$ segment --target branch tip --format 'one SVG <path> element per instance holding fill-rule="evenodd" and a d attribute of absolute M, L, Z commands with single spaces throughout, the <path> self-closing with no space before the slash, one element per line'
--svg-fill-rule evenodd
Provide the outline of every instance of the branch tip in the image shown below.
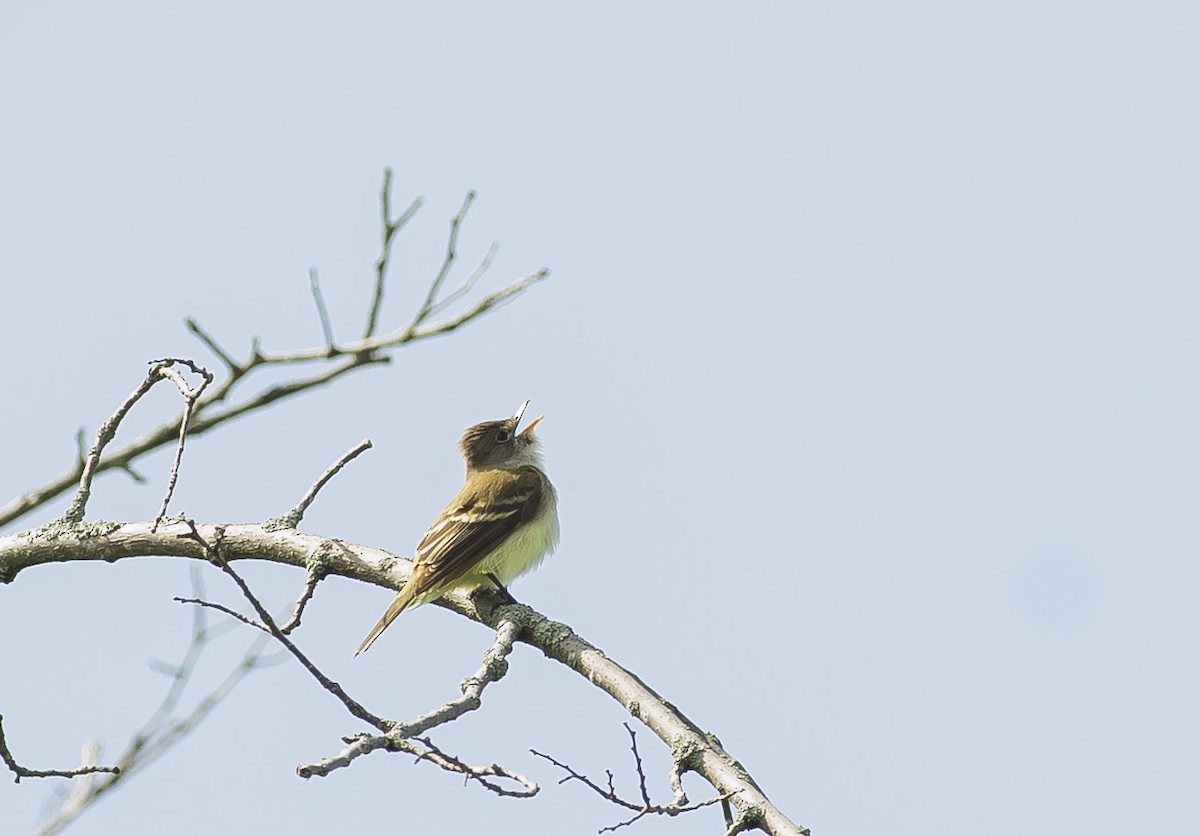
<path fill-rule="evenodd" d="M 36 770 L 22 766 L 17 762 L 8 745 L 3 728 L 3 716 L 0 714 L 0 757 L 14 775 L 14 783 L 19 783 L 22 778 L 55 777 L 71 778 L 98 773 L 121 774 L 121 769 L 117 766 L 103 766 L 92 764 L 86 764 L 69 770 Z"/>
<path fill-rule="evenodd" d="M 183 414 L 93 464 L 91 473 L 87 472 L 89 456 L 80 452 L 69 471 L 45 485 L 13 499 L 0 510 L 0 527 L 11 523 L 75 487 L 79 489 L 64 519 L 69 522 L 82 521 L 95 473 L 111 469 L 126 469 L 142 456 L 174 442 L 178 446 L 178 431 L 186 421 L 189 435 L 205 432 L 240 416 L 264 408 L 275 402 L 326 384 L 358 368 L 390 361 L 391 355 L 383 352 L 423 339 L 449 333 L 496 308 L 523 292 L 528 286 L 549 276 L 546 269 L 530 274 L 479 300 L 467 310 L 440 322 L 430 321 L 472 290 L 495 256 L 496 244 L 490 247 L 474 270 L 456 290 L 439 299 L 443 285 L 457 252 L 457 234 L 477 193 L 469 189 L 457 214 L 451 220 L 451 230 L 442 267 L 431 281 L 426 304 L 416 311 L 410 324 L 382 336 L 377 335 L 386 277 L 396 236 L 424 203 L 418 195 L 397 218 L 391 218 L 391 187 L 395 178 L 391 168 L 385 168 L 380 196 L 384 245 L 375 266 L 375 287 L 371 297 L 367 325 L 360 341 L 331 348 L 333 327 L 323 328 L 327 338 L 321 347 L 274 354 L 265 354 L 259 337 L 252 337 L 249 359 L 239 363 L 192 316 L 184 319 L 185 327 L 223 364 L 226 374 L 218 385 L 211 386 L 196 400 L 190 416 Z M 268 365 L 286 365 L 330 361 L 344 355 L 347 362 L 335 363 L 323 372 L 273 386 L 218 410 L 218 405 L 230 400 L 234 389 L 255 370 Z"/>
<path fill-rule="evenodd" d="M 322 330 L 328 357 L 332 358 L 340 353 L 336 348 L 333 330 L 327 307 L 321 290 L 318 271 L 314 266 L 309 269 L 310 288 L 316 307 Z"/>
<path fill-rule="evenodd" d="M 373 444 L 370 438 L 365 438 L 354 447 L 349 450 L 327 468 L 317 480 L 313 483 L 297 505 L 286 514 L 275 521 L 280 527 L 295 528 L 301 520 L 318 493 L 344 466 L 362 453 L 371 448 Z"/>

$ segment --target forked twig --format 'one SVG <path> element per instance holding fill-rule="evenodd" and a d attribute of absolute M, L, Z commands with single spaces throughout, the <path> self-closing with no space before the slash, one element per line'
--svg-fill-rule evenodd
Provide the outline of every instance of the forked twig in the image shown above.
<path fill-rule="evenodd" d="M 375 335 L 380 314 L 394 237 L 411 219 L 424 203 L 422 197 L 416 197 L 404 212 L 393 221 L 391 217 L 391 191 L 393 172 L 388 166 L 384 172 L 383 184 L 381 190 L 382 243 L 380 255 L 375 264 L 376 279 L 363 339 L 368 339 Z"/>
<path fill-rule="evenodd" d="M 63 475 L 14 499 L 0 509 L 0 527 L 7 525 L 79 484 L 87 487 L 76 495 L 64 521 L 81 522 L 95 474 L 112 469 L 124 470 L 136 478 L 132 465 L 140 457 L 178 440 L 181 427 L 194 436 L 280 401 L 330 383 L 358 369 L 389 362 L 393 351 L 407 344 L 448 333 L 495 310 L 550 274 L 546 268 L 530 273 L 489 294 L 455 314 L 439 319 L 448 306 L 468 293 L 490 265 L 495 252 L 494 245 L 464 284 L 441 300 L 437 298 L 457 255 L 457 237 L 473 193 L 452 221 L 445 259 L 431 280 L 425 301 L 408 324 L 389 333 L 378 333 L 386 281 L 397 236 L 423 203 L 417 197 L 396 219 L 391 219 L 392 170 L 386 169 L 380 197 L 383 237 L 381 252 L 377 262 L 366 327 L 360 340 L 337 345 L 322 298 L 316 295 L 325 343 L 319 347 L 278 353 L 265 352 L 254 338 L 248 359 L 239 361 L 193 319 L 184 320 L 188 329 L 225 366 L 226 374 L 194 399 L 178 417 L 159 426 L 137 440 L 90 462 L 84 456 Z M 234 392 L 257 371 L 270 366 L 291 366 L 314 362 L 331 364 L 322 371 L 268 386 L 236 402 Z M 108 444 L 119 420 L 144 392 L 135 392 L 115 417 L 101 427 L 102 449 Z"/>
<path fill-rule="evenodd" d="M 90 495 L 93 480 L 101 465 L 101 456 L 105 448 L 114 437 L 118 426 L 132 407 L 160 380 L 169 379 L 176 383 L 185 399 L 185 407 L 179 422 L 178 441 L 166 492 L 155 525 L 163 518 L 175 486 L 188 428 L 196 403 L 213 377 L 207 370 L 190 360 L 177 358 L 166 358 L 152 362 L 145 378 L 101 427 L 79 473 L 79 487 L 70 507 L 62 519 L 70 524 L 82 521 Z M 193 389 L 174 366 L 183 364 L 205 380 L 201 385 Z"/>
<path fill-rule="evenodd" d="M 223 605 L 196 598 L 174 598 L 180 602 L 217 610 L 271 635 L 285 647 L 325 689 L 339 699 L 351 714 L 375 726 L 383 734 L 375 735 L 362 734 L 344 738 L 347 748 L 337 755 L 313 764 L 302 764 L 296 769 L 300 777 L 322 776 L 349 764 L 358 757 L 377 750 L 409 753 L 449 771 L 456 772 L 501 796 L 530 797 L 538 792 L 537 784 L 524 775 L 499 765 L 473 766 L 440 750 L 429 739 L 417 737 L 432 728 L 445 724 L 480 706 L 480 695 L 488 684 L 501 678 L 507 671 L 507 657 L 521 629 L 515 622 L 503 621 L 492 645 L 485 653 L 483 663 L 476 673 L 462 682 L 463 695 L 407 723 L 384 719 L 371 713 L 322 672 L 285 634 L 296 623 L 306 597 L 312 595 L 307 584 L 292 619 L 282 627 L 277 625 L 246 583 L 221 555 L 222 529 L 218 526 L 216 542 L 206 542 L 192 522 L 185 520 L 189 532 L 179 536 L 201 544 L 210 560 L 232 578 L 258 615 L 258 622 Z M 510 789 L 491 781 L 488 777 L 500 777 L 519 783 L 522 789 Z M 426 748 L 415 745 L 412 739 L 420 740 Z"/>
<path fill-rule="evenodd" d="M 165 516 L 176 485 L 180 466 L 190 422 L 197 402 L 209 384 L 213 382 L 214 376 L 205 368 L 185 359 L 166 358 L 155 362 L 155 366 L 160 367 L 159 374 L 174 381 L 185 399 L 185 406 L 180 422 L 178 441 L 175 454 L 169 474 L 168 483 L 161 506 L 152 527 L 153 532 Z M 193 389 L 178 371 L 171 367 L 175 364 L 185 365 L 203 378 L 203 382 L 197 387 Z"/>
<path fill-rule="evenodd" d="M 500 623 L 493 644 L 485 651 L 483 661 L 475 673 L 461 683 L 462 695 L 408 722 L 398 722 L 382 735 L 358 735 L 345 740 L 348 746 L 337 754 L 315 763 L 303 763 L 297 769 L 297 773 L 305 778 L 326 776 L 337 769 L 349 766 L 354 759 L 380 749 L 411 751 L 399 744 L 456 719 L 466 713 L 480 707 L 482 694 L 487 685 L 500 679 L 506 674 L 508 668 L 507 657 L 522 629 L 514 622 L 505 620 Z"/>
<path fill-rule="evenodd" d="M 418 758 L 433 762 L 445 770 L 462 774 L 465 780 L 473 780 L 490 791 L 502 797 L 530 798 L 539 793 L 540 787 L 528 777 L 495 763 L 483 766 L 468 765 L 458 758 L 442 751 L 427 737 L 418 738 L 427 748 L 424 753 L 418 753 Z M 523 789 L 513 790 L 486 779 L 490 777 L 501 777 L 515 782 L 521 785 Z"/>
<path fill-rule="evenodd" d="M 337 698 L 352 715 L 385 732 L 390 730 L 392 723 L 373 714 L 346 693 L 342 687 L 327 676 L 284 634 L 264 606 L 250 589 L 246 582 L 224 558 L 220 551 L 224 528 L 217 526 L 217 540 L 211 544 L 205 541 L 191 521 L 186 520 L 190 533 L 177 536 L 197 542 L 205 551 L 209 559 L 234 581 L 257 614 L 261 623 L 274 638 L 285 647 L 320 684 L 326 690 Z"/>
<path fill-rule="evenodd" d="M 616 824 L 598 829 L 600 834 L 614 831 L 633 824 L 647 815 L 666 815 L 672 817 L 720 803 L 728 799 L 733 793 L 727 793 L 702 802 L 689 803 L 679 781 L 683 768 L 678 763 L 672 766 L 671 780 L 674 796 L 673 801 L 665 805 L 656 805 L 651 802 L 642 760 L 638 749 L 636 734 L 627 723 L 623 723 L 631 738 L 631 750 L 634 758 L 642 803 L 633 802 L 619 796 L 616 791 L 612 772 L 606 769 L 607 789 L 573 768 L 548 755 L 531 749 L 531 753 L 553 764 L 568 774 L 557 783 L 563 784 L 573 780 L 584 784 L 603 798 L 621 807 L 636 812 L 634 816 Z"/>
<path fill-rule="evenodd" d="M 469 190 L 457 214 L 451 219 L 446 251 L 442 264 L 431 282 L 426 296 L 414 319 L 411 327 L 415 328 L 421 324 L 433 311 L 443 284 L 457 258 L 458 238 L 460 227 L 476 197 L 475 190 Z"/>

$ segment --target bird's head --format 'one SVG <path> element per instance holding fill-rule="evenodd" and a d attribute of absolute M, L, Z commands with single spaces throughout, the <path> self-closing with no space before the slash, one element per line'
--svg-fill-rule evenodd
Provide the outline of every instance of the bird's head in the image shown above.
<path fill-rule="evenodd" d="M 492 469 L 515 469 L 524 465 L 541 466 L 541 442 L 533 432 L 545 416 L 540 416 L 534 420 L 521 432 L 517 432 L 520 421 L 530 401 L 526 401 L 512 418 L 483 422 L 472 426 L 465 431 L 459 443 L 469 471 Z"/>

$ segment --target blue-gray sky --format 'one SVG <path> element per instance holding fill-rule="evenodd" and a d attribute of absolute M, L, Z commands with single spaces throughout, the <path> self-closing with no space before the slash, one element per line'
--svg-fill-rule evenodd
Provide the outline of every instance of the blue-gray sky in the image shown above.
<path fill-rule="evenodd" d="M 463 428 L 532 397 L 561 501 L 561 552 L 513 592 L 602 646 L 722 740 L 790 816 L 819 834 L 1174 832 L 1194 818 L 1200 685 L 1195 671 L 1198 467 L 1198 101 L 1197 10 L 1187 3 L 744 4 L 734 9 L 616 3 L 588 10 L 551 3 L 107 5 L 10 1 L 0 13 L 0 352 L 4 413 L 0 502 L 57 474 L 69 464 L 76 427 L 96 428 L 161 355 L 207 356 L 180 324 L 190 314 L 241 355 L 254 334 L 275 350 L 320 344 L 306 271 L 318 267 L 338 333 L 360 331 L 378 245 L 377 192 L 384 165 L 396 168 L 396 200 L 428 199 L 401 243 L 384 324 L 404 322 L 440 259 L 447 222 L 469 187 L 480 193 L 461 240 L 466 261 L 501 241 L 490 286 L 545 265 L 554 277 L 483 323 L 190 445 L 174 507 L 206 522 L 261 520 L 287 510 L 329 461 L 366 435 L 377 445 L 326 488 L 303 528 L 408 554 L 462 476 L 454 443 Z M 536 801 L 502 800 L 403 758 L 375 755 L 325 780 L 299 781 L 294 764 L 327 755 L 360 726 L 291 664 L 256 675 L 195 736 L 76 824 L 78 835 L 424 829 L 590 833 L 623 815 L 526 754 L 530 746 L 633 787 L 621 707 L 526 647 L 481 710 L 438 738 L 450 752 L 531 772 L 544 786 Z M 11 743 L 31 766 L 69 765 L 89 738 L 119 750 L 166 685 L 145 663 L 181 652 L 190 615 L 169 598 L 189 591 L 182 560 L 30 570 L 0 592 L 0 703 Z M 407 615 L 362 659 L 349 656 L 390 599 L 386 591 L 335 579 L 322 587 L 297 638 L 330 673 L 380 714 L 408 718 L 454 695 L 490 640 L 485 631 L 432 606 Z M 150 485 L 100 478 L 90 513 L 110 520 L 153 517 L 170 460 L 162 453 L 144 464 Z M 0 784 L 0 832 L 31 829 L 51 784 Z M 299 572 L 261 566 L 250 579 L 278 607 L 296 595 Z M 719 832 L 712 808 L 684 820 L 642 822 L 641 833 Z M 162 420 L 176 405 L 166 389 L 140 404 L 122 438 Z M 243 630 L 226 637 L 200 679 L 211 683 L 250 637 Z M 644 733 L 656 797 L 667 800 L 665 751 Z M 236 604 L 235 590 L 212 574 L 209 593 Z"/>

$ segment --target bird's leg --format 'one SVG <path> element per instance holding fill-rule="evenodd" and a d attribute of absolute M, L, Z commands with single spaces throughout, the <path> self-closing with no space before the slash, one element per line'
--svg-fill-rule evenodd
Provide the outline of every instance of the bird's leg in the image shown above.
<path fill-rule="evenodd" d="M 519 603 L 515 599 L 494 573 L 488 572 L 486 576 L 496 587 L 500 595 L 504 600 L 506 604 L 515 604 Z"/>

